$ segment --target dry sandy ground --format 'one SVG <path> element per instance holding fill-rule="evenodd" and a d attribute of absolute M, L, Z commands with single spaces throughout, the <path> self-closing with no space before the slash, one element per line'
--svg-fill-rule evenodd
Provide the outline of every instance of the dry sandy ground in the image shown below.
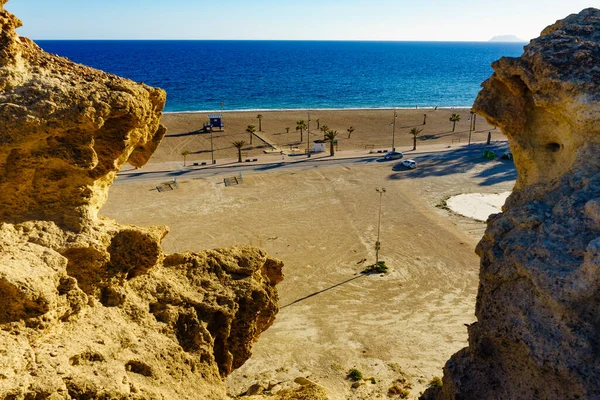
<path fill-rule="evenodd" d="M 310 112 L 311 126 L 310 140 L 323 139 L 323 133 L 317 129 L 317 123 L 338 131 L 338 150 L 391 149 L 393 110 L 360 109 L 362 110 L 322 110 Z M 399 109 L 397 113 L 395 136 L 395 147 L 405 149 L 412 148 L 413 140 L 409 132 L 413 126 L 423 130 L 419 136 L 418 145 L 433 144 L 455 144 L 468 142 L 470 120 L 470 109 Z M 163 115 L 163 123 L 168 127 L 168 134 L 150 162 L 182 161 L 181 153 L 186 150 L 191 152 L 187 160 L 191 162 L 210 160 L 210 134 L 198 133 L 207 119 L 207 113 L 176 113 Z M 248 125 L 254 125 L 258 128 L 257 112 L 223 112 L 225 131 L 213 133 L 214 158 L 218 160 L 237 158 L 237 150 L 231 142 L 243 140 L 247 144 L 243 149 L 243 157 L 260 157 L 269 147 L 256 136 L 250 146 L 250 135 L 245 132 Z M 261 136 L 286 152 L 304 152 L 306 148 L 307 134 L 303 132 L 303 142 L 300 142 L 300 132 L 295 132 L 296 121 L 303 120 L 308 121 L 307 111 L 263 111 Z M 492 140 L 506 139 L 499 130 L 495 130 L 481 117 L 476 117 L 475 131 L 472 135 L 472 141 L 479 142 L 487 140 L 488 132 L 492 132 Z M 453 112 L 461 115 L 461 120 L 456 125 L 456 130 L 452 133 L 452 124 L 448 119 Z M 347 130 L 351 125 L 355 130 L 349 139 Z M 427 124 L 423 125 L 424 114 L 427 114 Z M 286 134 L 286 127 L 291 129 Z"/>
<path fill-rule="evenodd" d="M 511 163 L 473 158 L 449 162 L 423 161 L 415 171 L 404 171 L 393 162 L 353 168 L 333 167 L 290 173 L 273 171 L 246 175 L 244 184 L 226 188 L 218 178 L 181 181 L 179 190 L 157 193 L 150 182 L 113 186 L 102 214 L 124 223 L 143 225 L 164 224 L 172 229 L 163 244 L 167 253 L 244 244 L 260 246 L 284 261 L 286 278 L 279 286 L 281 310 L 274 325 L 262 335 L 255 347 L 253 357 L 228 379 L 230 394 L 240 394 L 254 383 L 283 382 L 281 386 L 289 385 L 297 376 L 304 376 L 326 387 L 332 399 L 366 399 L 387 398 L 387 392 L 395 379 L 403 377 L 412 383 L 411 398 L 416 398 L 433 376 L 441 376 L 444 363 L 454 353 L 466 345 L 466 324 L 472 323 L 478 279 L 478 258 L 472 251 L 486 224 L 453 214 L 441 206 L 448 197 L 461 193 L 493 193 L 511 190 L 516 176 Z M 361 275 L 360 271 L 375 258 L 374 243 L 376 239 L 379 198 L 376 187 L 387 188 L 382 200 L 381 256 L 390 268 L 388 275 Z M 377 381 L 353 390 L 345 376 L 353 366 Z"/>

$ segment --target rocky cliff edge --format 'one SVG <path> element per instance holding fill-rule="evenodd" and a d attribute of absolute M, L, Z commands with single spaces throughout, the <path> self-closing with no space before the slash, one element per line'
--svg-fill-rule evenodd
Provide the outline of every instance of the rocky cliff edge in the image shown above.
<path fill-rule="evenodd" d="M 521 58 L 503 58 L 493 64 L 495 72 L 484 84 L 473 109 L 502 130 L 509 138 L 519 176 L 514 192 L 507 201 L 502 213 L 490 217 L 487 230 L 476 251 L 481 256 L 480 283 L 476 308 L 477 322 L 469 326 L 469 346 L 452 357 L 444 368 L 443 387 L 426 392 L 424 399 L 598 399 L 600 395 L 600 9 L 586 9 L 547 28 L 525 48 Z"/>
<path fill-rule="evenodd" d="M 238 247 L 194 253 L 165 255 L 160 246 L 168 228 L 124 226 L 96 217 L 117 171 L 125 162 L 142 167 L 159 144 L 166 131 L 159 121 L 165 101 L 164 91 L 98 71 L 43 52 L 33 42 L 16 34 L 20 21 L 2 8 L 6 0 L 0 2 L 0 399 L 222 399 L 227 397 L 222 379 L 245 362 L 251 354 L 251 346 L 273 322 L 279 306 L 275 285 L 282 280 L 282 263 L 254 247 Z"/>

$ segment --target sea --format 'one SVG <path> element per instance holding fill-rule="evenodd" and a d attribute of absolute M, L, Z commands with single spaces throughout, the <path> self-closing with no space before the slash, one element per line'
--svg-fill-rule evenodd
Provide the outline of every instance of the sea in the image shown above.
<path fill-rule="evenodd" d="M 491 63 L 502 57 L 519 57 L 523 51 L 524 43 L 450 42 L 375 42 L 353 41 L 59 41 L 40 40 L 36 43 L 48 52 L 66 57 L 74 61 L 167 90 L 166 112 L 179 112 L 235 110 L 343 109 L 364 108 L 471 107 L 482 84 L 492 73 Z"/>

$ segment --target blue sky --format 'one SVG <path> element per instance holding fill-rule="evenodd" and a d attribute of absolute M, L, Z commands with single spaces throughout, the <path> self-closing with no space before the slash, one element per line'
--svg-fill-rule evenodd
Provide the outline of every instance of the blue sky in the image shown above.
<path fill-rule="evenodd" d="M 11 0 L 5 7 L 25 22 L 18 34 L 35 39 L 255 39 L 278 40 L 422 40 L 445 41 L 486 41 L 495 35 L 512 34 L 526 40 L 536 37 L 543 28 L 557 20 L 588 7 L 600 7 L 600 0 L 455 0 L 451 1 L 433 0 L 361 0 L 253 0 L 222 0 L 218 1 L 188 0 L 105 0 L 101 1 L 67 0 Z"/>

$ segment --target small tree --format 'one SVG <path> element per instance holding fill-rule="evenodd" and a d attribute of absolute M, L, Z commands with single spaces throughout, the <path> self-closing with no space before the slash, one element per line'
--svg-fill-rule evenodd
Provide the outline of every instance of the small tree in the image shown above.
<path fill-rule="evenodd" d="M 252 144 L 252 141 L 253 137 L 255 131 L 256 133 L 256 127 L 253 125 L 248 125 L 246 131 L 250 136 L 250 144 Z"/>
<path fill-rule="evenodd" d="M 307 128 L 307 126 L 304 120 L 300 120 L 296 122 L 297 126 L 296 127 L 296 131 L 300 130 L 300 142 L 304 141 L 303 140 L 303 130 Z"/>
<path fill-rule="evenodd" d="M 424 130 L 422 128 L 418 128 L 414 127 L 410 130 L 409 134 L 413 135 L 413 150 L 416 150 L 417 143 L 417 139 L 418 135 Z"/>
<path fill-rule="evenodd" d="M 347 129 L 348 135 L 348 139 L 350 139 L 351 135 L 354 131 L 355 130 L 352 126 Z"/>
<path fill-rule="evenodd" d="M 454 133 L 455 129 L 456 122 L 460 121 L 461 117 L 460 114 L 457 114 L 453 113 L 450 117 L 449 119 L 452 123 L 453 121 L 453 126 L 452 133 L 453 131 Z"/>
<path fill-rule="evenodd" d="M 186 165 L 186 159 L 189 154 L 190 154 L 192 153 L 188 150 L 184 150 L 181 154 L 183 156 L 184 160 L 184 168 Z"/>
<path fill-rule="evenodd" d="M 256 118 L 258 119 L 259 123 L 259 129 L 258 127 L 259 132 L 262 132 L 262 116 L 263 118 L 262 114 L 258 114 Z"/>
<path fill-rule="evenodd" d="M 335 138 L 338 134 L 338 132 L 337 131 L 329 130 L 325 135 L 325 139 L 329 141 L 330 143 L 330 156 L 334 156 L 334 142 Z"/>
<path fill-rule="evenodd" d="M 324 135 L 324 140 L 326 140 L 326 135 L 329 130 L 328 126 L 326 125 L 322 125 L 324 126 L 321 126 L 320 130 L 322 130 Z"/>
<path fill-rule="evenodd" d="M 236 141 L 232 142 L 233 146 L 237 148 L 238 152 L 238 162 L 242 163 L 242 157 L 241 152 L 242 148 L 246 143 L 246 142 L 242 140 L 240 141 Z"/>

